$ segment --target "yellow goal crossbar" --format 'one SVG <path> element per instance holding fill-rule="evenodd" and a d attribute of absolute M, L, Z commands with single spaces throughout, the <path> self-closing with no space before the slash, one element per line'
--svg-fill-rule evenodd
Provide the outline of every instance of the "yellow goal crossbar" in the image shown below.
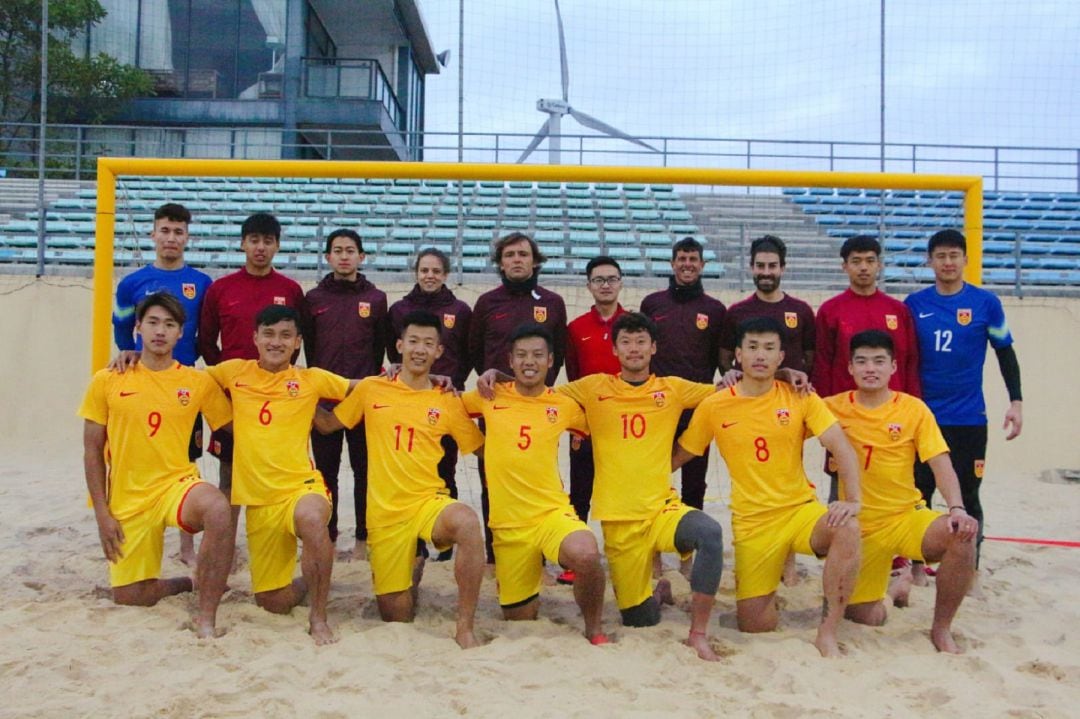
<path fill-rule="evenodd" d="M 116 183 L 119 176 L 174 176 L 354 178 L 633 183 L 738 186 L 859 188 L 953 191 L 964 192 L 964 231 L 968 245 L 968 263 L 964 279 L 975 284 L 981 283 L 983 194 L 981 176 L 742 169 L 720 169 L 504 164 L 475 164 L 300 160 L 242 160 L 102 157 L 98 159 L 95 253 L 94 258 L 91 371 L 104 367 L 110 357 L 116 199 Z"/>

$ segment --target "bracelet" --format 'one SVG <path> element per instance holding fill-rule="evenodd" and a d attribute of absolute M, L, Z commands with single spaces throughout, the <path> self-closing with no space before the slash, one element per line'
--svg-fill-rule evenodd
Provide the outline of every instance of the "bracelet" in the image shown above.
<path fill-rule="evenodd" d="M 954 505 L 948 507 L 948 511 L 950 511 L 950 512 L 955 509 L 965 510 L 966 511 L 964 506 L 962 505 Z"/>

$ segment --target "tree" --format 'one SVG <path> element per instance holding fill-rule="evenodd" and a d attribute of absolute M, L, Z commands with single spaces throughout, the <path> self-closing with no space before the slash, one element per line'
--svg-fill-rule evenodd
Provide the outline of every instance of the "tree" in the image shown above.
<path fill-rule="evenodd" d="M 87 58 L 73 51 L 72 41 L 105 18 L 106 12 L 98 0 L 49 0 L 48 80 L 48 122 L 102 122 L 126 100 L 152 91 L 153 81 L 145 72 L 102 53 Z M 32 127 L 10 124 L 36 122 L 40 113 L 41 33 L 41 0 L 0 0 L 0 124 L 0 153 L 7 154 L 14 140 L 33 136 Z"/>

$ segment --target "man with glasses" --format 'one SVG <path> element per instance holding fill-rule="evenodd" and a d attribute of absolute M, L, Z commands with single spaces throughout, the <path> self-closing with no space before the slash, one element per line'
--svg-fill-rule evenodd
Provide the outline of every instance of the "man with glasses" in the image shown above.
<path fill-rule="evenodd" d="M 603 373 L 615 375 L 620 371 L 619 361 L 612 350 L 611 328 L 615 320 L 626 311 L 617 300 L 622 287 L 621 267 L 615 259 L 607 256 L 596 256 L 586 265 L 587 288 L 595 300 L 592 308 L 569 323 L 567 330 L 566 372 L 568 381 L 574 381 L 588 375 Z M 570 500 L 581 521 L 588 521 L 594 478 L 594 465 L 591 439 L 586 436 L 573 435 L 570 445 Z M 557 580 L 568 585 L 574 581 L 574 573 L 568 570 L 559 575 Z"/>

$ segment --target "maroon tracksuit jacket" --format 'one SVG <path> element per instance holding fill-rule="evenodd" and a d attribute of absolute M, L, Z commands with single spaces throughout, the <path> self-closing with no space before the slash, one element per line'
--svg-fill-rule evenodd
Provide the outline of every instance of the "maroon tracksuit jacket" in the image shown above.
<path fill-rule="evenodd" d="M 353 281 L 335 279 L 331 272 L 306 294 L 307 318 L 304 336 L 307 366 L 322 368 L 350 379 L 358 379 L 381 373 L 387 338 L 387 295 L 377 288 L 361 274 Z"/>
<path fill-rule="evenodd" d="M 548 328 L 553 335 L 555 362 L 546 379 L 548 385 L 554 384 L 565 359 L 567 315 L 564 302 L 561 296 L 540 286 L 533 287 L 528 282 L 515 287 L 511 282 L 504 284 L 480 296 L 475 304 L 469 334 L 469 354 L 472 367 L 480 374 L 489 369 L 493 368 L 512 375 L 509 364 L 510 335 L 517 326 L 529 322 L 536 322 Z"/>
<path fill-rule="evenodd" d="M 443 355 L 433 364 L 432 373 L 451 377 L 456 388 L 461 390 L 472 368 L 469 357 L 468 342 L 472 311 L 467 303 L 456 298 L 452 291 L 444 286 L 436 293 L 424 293 L 417 284 L 408 295 L 392 304 L 389 309 L 390 337 L 387 346 L 387 355 L 391 362 L 401 363 L 401 356 L 394 343 L 402 331 L 404 318 L 413 311 L 426 311 L 435 314 L 441 321 L 441 336 L 444 348 Z"/>

